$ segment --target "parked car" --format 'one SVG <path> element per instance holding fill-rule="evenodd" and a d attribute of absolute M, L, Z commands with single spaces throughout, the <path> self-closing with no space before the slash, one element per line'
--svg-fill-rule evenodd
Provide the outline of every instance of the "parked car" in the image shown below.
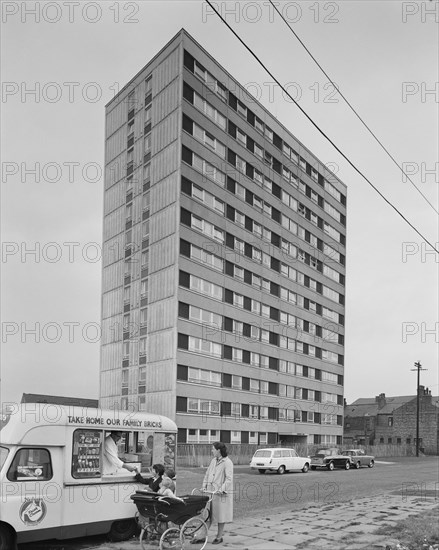
<path fill-rule="evenodd" d="M 344 455 L 350 456 L 352 464 L 351 464 L 354 468 L 358 469 L 363 466 L 367 466 L 371 469 L 374 465 L 375 461 L 375 457 L 371 455 L 366 455 L 364 450 L 360 449 L 351 449 L 343 451 Z"/>
<path fill-rule="evenodd" d="M 265 449 L 260 449 L 255 452 L 250 463 L 251 469 L 257 469 L 262 474 L 267 471 L 275 471 L 279 474 L 283 474 L 288 471 L 295 470 L 300 470 L 304 473 L 308 472 L 310 464 L 310 460 L 309 457 L 300 457 L 294 449 L 286 448 L 263 448 Z"/>
<path fill-rule="evenodd" d="M 342 453 L 336 448 L 331 448 L 329 449 L 322 449 L 318 451 L 315 455 L 311 456 L 310 466 L 312 470 L 316 470 L 318 468 L 325 468 L 329 470 L 333 470 L 337 467 L 342 467 L 347 470 L 349 470 L 352 464 L 351 457 L 348 455 Z"/>

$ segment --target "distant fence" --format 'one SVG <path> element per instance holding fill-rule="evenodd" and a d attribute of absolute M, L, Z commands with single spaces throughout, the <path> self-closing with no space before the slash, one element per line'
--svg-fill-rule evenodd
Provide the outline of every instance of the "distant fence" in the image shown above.
<path fill-rule="evenodd" d="M 207 467 L 212 458 L 211 452 L 212 448 L 212 444 L 178 444 L 177 459 L 177 465 L 180 467 Z M 414 445 L 390 445 L 382 444 L 373 446 L 357 446 L 364 450 L 366 454 L 370 454 L 378 458 L 395 457 L 416 456 L 416 449 Z M 237 465 L 249 464 L 254 453 L 257 449 L 265 447 L 272 447 L 278 445 L 235 444 L 227 444 L 228 453 L 234 464 Z M 295 449 L 299 456 L 310 456 L 315 454 L 318 450 L 329 446 L 319 445 L 293 444 L 284 446 Z M 422 454 L 437 455 L 437 449 L 435 448 L 424 448 Z M 344 446 L 340 448 L 348 448 Z"/>
<path fill-rule="evenodd" d="M 416 445 L 382 444 L 371 446 L 360 446 L 358 447 L 364 449 L 367 454 L 371 454 L 377 457 L 393 457 L 416 456 Z M 420 454 L 427 455 L 438 455 L 438 446 L 420 446 Z"/>

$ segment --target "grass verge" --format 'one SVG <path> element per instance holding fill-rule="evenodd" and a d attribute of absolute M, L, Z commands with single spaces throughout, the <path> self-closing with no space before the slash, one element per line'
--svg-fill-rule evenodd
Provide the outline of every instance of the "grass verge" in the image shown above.
<path fill-rule="evenodd" d="M 410 516 L 404 520 L 399 521 L 396 525 L 392 526 L 381 526 L 374 534 L 388 536 L 398 540 L 403 548 L 407 550 L 417 550 L 439 544 L 439 505 L 431 510 Z"/>

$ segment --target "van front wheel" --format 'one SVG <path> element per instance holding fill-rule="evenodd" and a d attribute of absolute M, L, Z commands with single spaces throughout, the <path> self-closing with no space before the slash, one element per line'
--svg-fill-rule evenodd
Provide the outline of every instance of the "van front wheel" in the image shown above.
<path fill-rule="evenodd" d="M 138 529 L 138 525 L 134 518 L 114 521 L 109 532 L 108 537 L 112 542 L 119 542 L 127 540 L 137 534 Z"/>
<path fill-rule="evenodd" d="M 15 534 L 12 529 L 5 525 L 0 525 L 0 550 L 16 550 L 16 541 Z"/>

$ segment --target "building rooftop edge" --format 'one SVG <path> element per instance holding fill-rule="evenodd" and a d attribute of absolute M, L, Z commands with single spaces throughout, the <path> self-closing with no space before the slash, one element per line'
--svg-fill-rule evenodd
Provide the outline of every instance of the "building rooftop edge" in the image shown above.
<path fill-rule="evenodd" d="M 129 80 L 109 102 L 105 104 L 105 109 L 122 94 L 130 85 L 145 69 L 149 65 L 167 48 L 173 43 L 185 36 L 194 43 L 197 47 L 201 49 L 205 55 L 209 57 L 214 63 L 221 66 L 221 69 L 249 96 L 251 96 L 252 100 L 271 117 L 290 135 L 297 141 L 304 150 L 319 162 L 325 166 L 325 170 L 333 176 L 347 191 L 347 185 L 334 174 L 330 169 L 326 167 L 320 159 L 305 145 L 276 117 L 256 98 L 242 86 L 238 80 L 224 67 L 218 63 L 218 62 L 185 28 L 181 28 L 134 76 Z"/>
<path fill-rule="evenodd" d="M 149 65 L 158 57 L 160 56 L 160 54 L 182 35 L 184 34 L 188 35 L 191 39 L 195 41 L 187 32 L 184 28 L 182 28 L 144 65 L 123 87 L 119 90 L 117 94 L 112 97 L 105 105 L 105 109 L 122 94 L 130 85 L 145 69 Z"/>

